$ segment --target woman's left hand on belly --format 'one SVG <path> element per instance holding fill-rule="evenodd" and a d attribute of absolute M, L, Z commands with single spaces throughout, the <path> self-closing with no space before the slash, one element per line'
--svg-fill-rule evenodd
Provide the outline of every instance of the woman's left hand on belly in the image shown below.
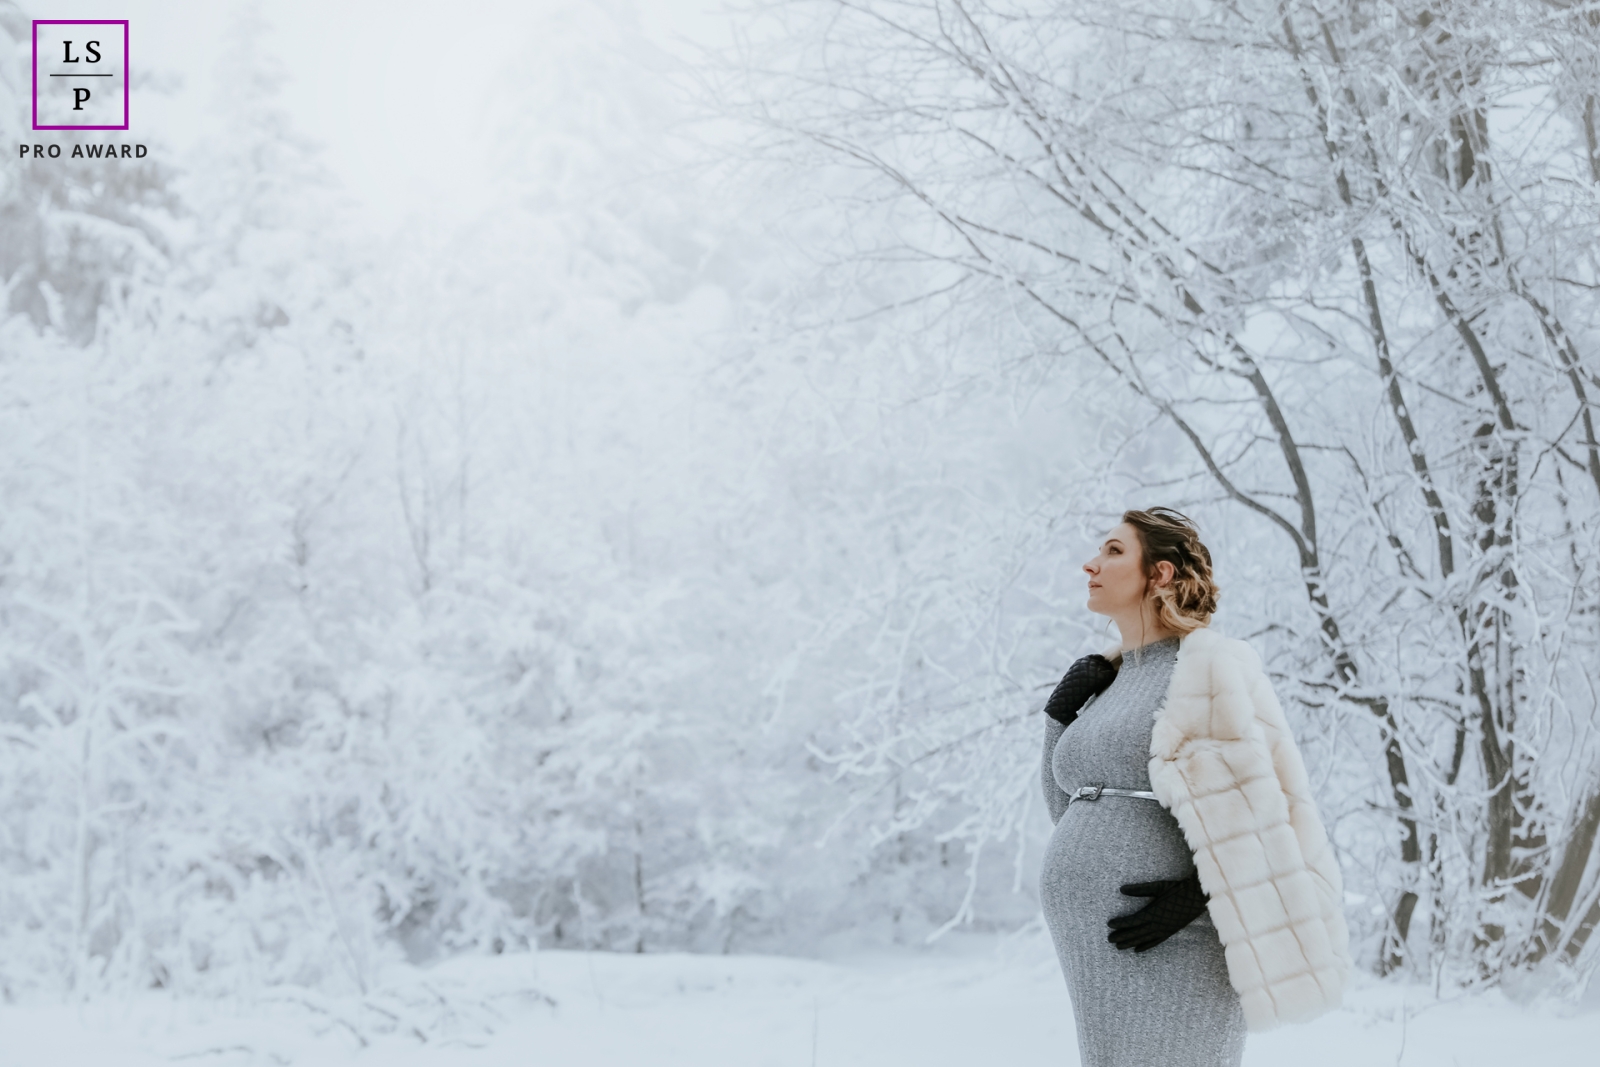
<path fill-rule="evenodd" d="M 1107 939 L 1120 950 L 1131 948 L 1141 953 L 1161 943 L 1205 912 L 1208 898 L 1201 888 L 1197 872 L 1184 879 L 1124 884 L 1120 889 L 1123 894 L 1132 897 L 1150 898 L 1150 902 L 1140 911 L 1108 919 L 1111 931 Z"/>

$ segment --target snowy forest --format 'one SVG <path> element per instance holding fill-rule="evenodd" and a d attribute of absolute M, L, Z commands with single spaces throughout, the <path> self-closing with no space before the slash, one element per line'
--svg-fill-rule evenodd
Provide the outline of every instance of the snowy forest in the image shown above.
<path fill-rule="evenodd" d="M 730 39 L 688 61 L 657 47 L 625 0 L 558 4 L 495 121 L 469 217 L 374 229 L 281 104 L 282 64 L 260 42 L 270 5 L 231 21 L 218 135 L 197 152 L 112 161 L 16 160 L 0 176 L 0 998 L 93 998 L 143 989 L 253 999 L 287 988 L 376 996 L 386 965 L 553 949 L 810 955 L 841 944 L 923 944 L 957 930 L 1038 933 L 1037 858 L 1051 827 L 1038 792 L 1044 700 L 1071 661 L 1115 639 L 1084 606 L 1083 564 L 1125 508 L 1168 504 L 1195 518 L 1218 566 L 1221 630 L 1258 648 L 1297 735 L 1343 869 L 1356 963 L 1369 975 L 1449 986 L 1579 991 L 1600 960 L 1600 116 L 1600 4 L 1589 0 L 778 0 L 729 6 Z M 0 142 L 28 143 L 30 9 L 0 0 Z"/>

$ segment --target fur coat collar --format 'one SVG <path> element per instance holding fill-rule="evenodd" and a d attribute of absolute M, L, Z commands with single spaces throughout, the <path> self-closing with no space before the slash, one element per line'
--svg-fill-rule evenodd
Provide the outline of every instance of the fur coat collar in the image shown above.
<path fill-rule="evenodd" d="M 1154 793 L 1173 814 L 1194 854 L 1201 885 L 1210 898 L 1208 909 L 1224 947 L 1231 983 L 1240 996 L 1247 1026 L 1252 1032 L 1309 1019 L 1338 1005 L 1351 972 L 1340 869 L 1313 801 L 1304 764 L 1257 653 L 1246 643 L 1204 627 L 1181 637 L 1173 674 L 1152 733 L 1149 773 Z M 1119 646 L 1104 653 L 1114 664 L 1120 660 Z"/>

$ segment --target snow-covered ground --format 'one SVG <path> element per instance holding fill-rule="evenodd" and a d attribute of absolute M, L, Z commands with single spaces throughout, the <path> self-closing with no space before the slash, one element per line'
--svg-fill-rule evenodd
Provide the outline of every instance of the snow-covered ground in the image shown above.
<path fill-rule="evenodd" d="M 155 1064 L 423 1065 L 577 1067 L 916 1067 L 1078 1064 L 1070 1008 L 1055 962 L 1041 942 L 968 938 L 921 952 L 842 957 L 829 962 L 787 958 L 547 952 L 532 956 L 458 960 L 425 971 L 399 970 L 390 975 L 384 992 L 360 1001 L 281 1000 L 265 1005 L 196 1004 L 159 995 L 82 1007 L 0 1006 L 0 1062 L 7 1067 L 144 1067 Z M 1245 1064 L 1509 1067 L 1520 1064 L 1593 1063 L 1600 1044 L 1600 1009 L 1545 1001 L 1521 1006 L 1497 994 L 1436 998 L 1426 988 L 1364 981 L 1338 1013 L 1306 1026 L 1251 1037 Z"/>

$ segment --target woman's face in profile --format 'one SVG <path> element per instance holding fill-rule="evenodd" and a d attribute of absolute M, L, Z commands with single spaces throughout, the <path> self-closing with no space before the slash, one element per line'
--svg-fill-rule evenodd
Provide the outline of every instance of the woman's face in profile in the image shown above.
<path fill-rule="evenodd" d="M 1142 552 L 1136 531 L 1128 523 L 1121 523 L 1108 533 L 1096 556 L 1083 566 L 1088 578 L 1088 609 L 1103 615 L 1113 615 L 1137 609 L 1145 593 L 1146 580 L 1143 570 Z"/>

